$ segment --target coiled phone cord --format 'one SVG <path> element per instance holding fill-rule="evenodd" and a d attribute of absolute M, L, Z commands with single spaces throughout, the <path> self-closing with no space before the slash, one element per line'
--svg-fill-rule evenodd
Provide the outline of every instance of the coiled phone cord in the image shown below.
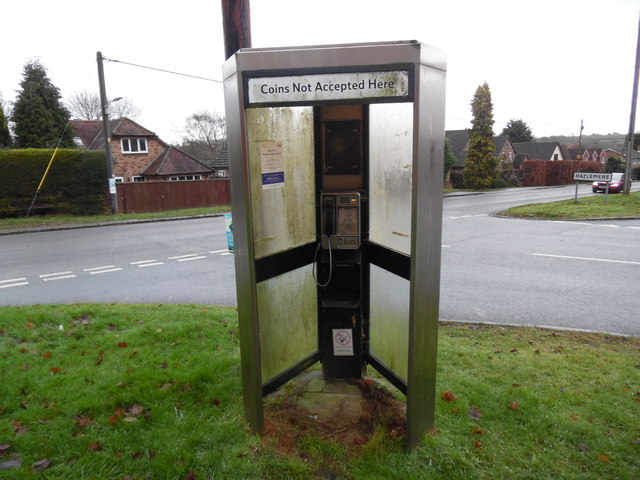
<path fill-rule="evenodd" d="M 328 237 L 329 253 L 329 274 L 328 278 L 326 282 L 322 284 L 318 282 L 316 275 L 316 271 L 317 257 L 318 252 L 321 248 L 321 243 L 318 243 L 314 256 L 314 260 L 312 270 L 312 275 L 315 282 L 318 287 L 326 287 L 330 283 L 332 276 L 332 254 L 330 237 Z"/>

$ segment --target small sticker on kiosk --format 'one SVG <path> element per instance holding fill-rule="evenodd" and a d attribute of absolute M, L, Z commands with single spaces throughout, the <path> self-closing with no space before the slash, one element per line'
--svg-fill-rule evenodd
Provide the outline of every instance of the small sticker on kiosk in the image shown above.
<path fill-rule="evenodd" d="M 333 342 L 333 346 L 334 356 L 354 356 L 353 347 L 353 338 L 352 329 L 332 329 Z"/>

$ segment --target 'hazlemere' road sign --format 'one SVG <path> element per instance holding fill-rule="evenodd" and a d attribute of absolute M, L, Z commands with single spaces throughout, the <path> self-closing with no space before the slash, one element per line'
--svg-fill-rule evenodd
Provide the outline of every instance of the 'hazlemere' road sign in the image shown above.
<path fill-rule="evenodd" d="M 573 176 L 574 181 L 601 181 L 610 182 L 612 179 L 612 173 L 583 172 L 574 172 L 574 178 Z"/>

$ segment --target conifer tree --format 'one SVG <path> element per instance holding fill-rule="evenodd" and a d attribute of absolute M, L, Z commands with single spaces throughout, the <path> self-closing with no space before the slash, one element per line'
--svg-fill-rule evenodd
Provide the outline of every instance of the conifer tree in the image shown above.
<path fill-rule="evenodd" d="M 69 112 L 61 102 L 61 94 L 48 77 L 44 66 L 36 60 L 28 63 L 24 66 L 23 76 L 15 103 L 12 118 L 14 124 L 15 144 L 16 148 L 54 148 L 60 140 L 60 146 L 73 147 L 72 132 L 70 128 L 66 128 L 69 117 Z"/>
<path fill-rule="evenodd" d="M 494 122 L 493 118 L 491 93 L 487 82 L 477 88 L 471 105 L 473 118 L 469 136 L 469 144 L 466 156 L 463 172 L 464 183 L 467 188 L 482 189 L 490 188 L 496 175 L 498 160 L 494 155 L 495 149 L 493 127 Z"/>
<path fill-rule="evenodd" d="M 8 125 L 8 121 L 5 115 L 3 107 L 0 101 L 0 148 L 5 148 L 10 146 L 11 142 L 10 131 Z"/>

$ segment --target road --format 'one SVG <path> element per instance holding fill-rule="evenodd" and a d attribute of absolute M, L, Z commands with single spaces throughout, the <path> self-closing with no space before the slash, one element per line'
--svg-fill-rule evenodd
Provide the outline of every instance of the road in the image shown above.
<path fill-rule="evenodd" d="M 451 196 L 444 199 L 441 298 L 441 318 L 445 320 L 550 326 L 593 330 L 640 336 L 640 302 L 636 296 L 640 279 L 640 220 L 621 220 L 578 222 L 535 221 L 498 218 L 489 214 L 516 205 L 574 198 L 574 186 L 563 187 L 510 189 L 478 195 Z M 24 305 L 42 303 L 111 302 L 195 303 L 235 305 L 233 257 L 227 253 L 223 218 L 210 218 L 0 236 L 0 305 Z M 592 193 L 586 186 L 579 191 L 580 196 Z"/>

